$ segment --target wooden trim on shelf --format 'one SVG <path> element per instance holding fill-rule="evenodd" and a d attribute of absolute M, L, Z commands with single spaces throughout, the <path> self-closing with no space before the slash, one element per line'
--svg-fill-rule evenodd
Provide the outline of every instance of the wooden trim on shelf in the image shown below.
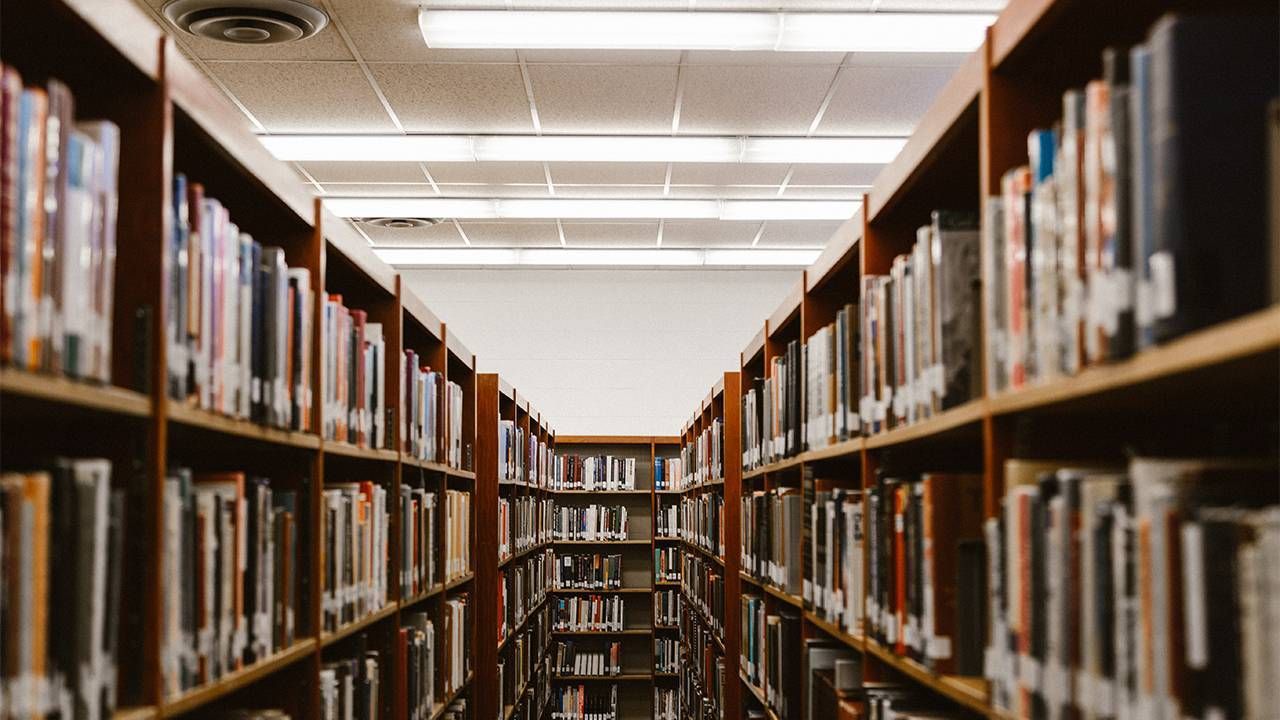
<path fill-rule="evenodd" d="M 399 278 L 401 286 L 401 303 L 404 310 L 432 336 L 439 341 L 443 341 L 443 323 L 426 305 L 406 283 L 402 274 Z"/>
<path fill-rule="evenodd" d="M 572 445 L 583 444 L 633 444 L 646 445 L 655 442 L 654 436 L 646 436 L 640 435 L 634 436 L 584 435 L 561 435 L 557 437 L 557 445 L 568 444 Z"/>
<path fill-rule="evenodd" d="M 740 674 L 739 678 L 741 682 L 755 698 L 762 707 L 768 720 L 779 720 L 777 715 L 767 702 L 764 692 L 753 684 L 745 674 Z"/>
<path fill-rule="evenodd" d="M 860 652 L 865 651 L 865 641 L 863 637 L 850 634 L 842 628 L 821 618 L 811 611 L 805 610 L 803 614 L 803 619 L 828 635 Z"/>
<path fill-rule="evenodd" d="M 468 572 L 466 574 L 453 579 L 446 582 L 444 590 L 449 591 L 465 585 L 473 580 L 475 576 L 474 572 Z"/>
<path fill-rule="evenodd" d="M 432 598 L 444 592 L 444 586 L 441 584 L 434 584 L 432 588 L 424 592 L 408 598 L 403 599 L 399 602 L 399 606 L 403 608 L 414 605 L 425 600 Z"/>
<path fill-rule="evenodd" d="M 399 462 L 399 454 L 393 450 L 370 448 L 363 448 L 343 442 L 331 441 L 324 441 L 322 450 L 327 454 L 383 462 Z"/>
<path fill-rule="evenodd" d="M 323 633 L 320 640 L 321 647 L 326 647 L 362 630 L 396 613 L 400 605 L 394 602 L 386 605 L 382 608 L 346 624 L 333 632 Z"/>
<path fill-rule="evenodd" d="M 806 273 L 806 294 L 811 293 L 821 288 L 834 272 L 842 268 L 849 262 L 857 258 L 853 251 L 856 244 L 863 238 L 863 215 L 865 208 L 860 205 L 858 209 L 850 219 L 843 222 L 831 235 L 818 258 L 811 264 Z"/>
<path fill-rule="evenodd" d="M 312 433 L 297 432 L 261 425 L 245 420 L 228 417 L 195 407 L 171 401 L 167 406 L 167 419 L 171 422 L 190 427 L 203 429 L 264 442 L 311 450 L 319 448 L 321 443 L 319 436 Z"/>
<path fill-rule="evenodd" d="M 107 386 L 78 381 L 66 378 L 25 371 L 10 367 L 0 367 L 0 393 L 19 395 L 44 401 L 127 416 L 145 418 L 152 414 L 152 402 L 150 396 L 115 386 Z"/>
<path fill-rule="evenodd" d="M 130 706 L 132 707 L 116 708 L 111 715 L 111 720 L 152 720 L 159 716 L 157 708 L 153 706 Z"/>
<path fill-rule="evenodd" d="M 864 444 L 867 449 L 881 448 L 936 436 L 948 431 L 974 423 L 980 423 L 987 412 L 986 400 L 979 398 L 964 403 L 925 420 L 895 428 L 867 437 Z"/>
<path fill-rule="evenodd" d="M 460 687 L 447 694 L 443 702 L 437 705 L 433 710 L 431 714 L 431 720 L 438 720 L 443 714 L 452 702 L 466 692 L 474 677 L 474 670 L 467 675 L 467 676 Z"/>
<path fill-rule="evenodd" d="M 862 451 L 865 446 L 865 437 L 856 437 L 841 441 L 825 447 L 807 451 L 800 456 L 805 463 L 814 462 L 853 455 Z"/>
<path fill-rule="evenodd" d="M 396 270 L 378 258 L 367 241 L 353 227 L 348 220 L 339 218 L 321 205 L 318 222 L 324 238 L 330 246 L 338 250 L 345 259 L 388 294 L 395 295 Z"/>
<path fill-rule="evenodd" d="M 314 653 L 317 642 L 311 637 L 296 642 L 291 646 L 247 667 L 235 671 L 224 676 L 215 682 L 189 690 L 165 702 L 161 708 L 160 717 L 173 717 L 191 711 L 236 691 Z M 394 613 L 394 605 L 389 608 Z"/>
<path fill-rule="evenodd" d="M 463 342 L 457 333 L 451 331 L 445 323 L 444 330 L 446 348 L 448 352 L 465 365 L 470 368 L 474 368 L 474 355 Z"/>
<path fill-rule="evenodd" d="M 749 470 L 744 470 L 742 476 L 744 480 L 749 479 L 767 474 L 788 470 L 801 465 L 804 460 L 803 454 L 800 454 Z"/>
<path fill-rule="evenodd" d="M 618 546 L 647 546 L 651 544 L 651 540 L 647 539 L 628 539 L 626 540 L 553 540 L 550 545 L 583 546 L 593 546 L 597 545 Z"/>
<path fill-rule="evenodd" d="M 751 362 L 759 355 L 763 352 L 766 334 L 766 328 L 762 325 L 761 328 L 751 339 L 740 354 L 740 363 L 743 367 Z"/>
<path fill-rule="evenodd" d="M 990 717 L 998 716 L 989 703 L 987 683 L 983 678 L 939 675 L 935 674 L 916 661 L 901 657 L 869 638 L 864 643 L 866 652 L 877 657 L 886 664 L 911 678 L 918 683 L 974 712 Z"/>
<path fill-rule="evenodd" d="M 570 631 L 551 630 L 551 634 L 557 636 L 648 636 L 652 634 L 651 630 L 631 628 L 619 631 L 615 630 Z"/>
<path fill-rule="evenodd" d="M 550 489 L 549 492 L 561 495 L 617 495 L 621 496 L 630 495 L 649 495 L 651 491 L 647 489 L 617 490 L 560 490 Z"/>
<path fill-rule="evenodd" d="M 796 283 L 769 317 L 767 321 L 770 336 L 777 332 L 800 313 L 805 287 L 805 279 L 803 273 Z"/>

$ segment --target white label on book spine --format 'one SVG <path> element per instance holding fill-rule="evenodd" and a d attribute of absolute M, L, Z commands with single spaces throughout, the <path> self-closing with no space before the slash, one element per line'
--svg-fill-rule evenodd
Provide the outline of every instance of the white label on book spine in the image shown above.
<path fill-rule="evenodd" d="M 934 636 L 927 639 L 927 653 L 928 657 L 935 660 L 944 659 L 950 659 L 952 651 L 951 642 L 949 636 Z"/>
<path fill-rule="evenodd" d="M 1167 251 L 1160 251 L 1153 254 L 1148 261 L 1152 287 L 1152 310 L 1154 318 L 1161 319 L 1171 317 L 1177 311 L 1175 261 L 1172 254 Z"/>
<path fill-rule="evenodd" d="M 1040 689 L 1041 677 L 1042 675 L 1040 663 L 1034 658 L 1020 653 L 1017 657 L 1017 669 L 1019 685 L 1024 688 L 1035 691 Z"/>
<path fill-rule="evenodd" d="M 1181 526 L 1184 622 L 1186 629 L 1186 662 L 1192 669 L 1204 669 L 1208 662 L 1208 632 L 1205 599 L 1206 594 L 1202 530 L 1200 524 L 1186 523 Z"/>

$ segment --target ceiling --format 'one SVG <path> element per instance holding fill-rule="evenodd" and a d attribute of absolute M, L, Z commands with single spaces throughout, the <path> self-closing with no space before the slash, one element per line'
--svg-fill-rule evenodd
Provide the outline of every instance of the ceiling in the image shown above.
<path fill-rule="evenodd" d="M 213 42 L 175 31 L 177 43 L 242 111 L 256 133 L 719 135 L 820 137 L 827 136 L 907 136 L 964 57 L 956 54 L 730 52 L 726 51 L 446 50 L 426 48 L 417 23 L 418 7 L 514 9 L 659 9 L 881 12 L 998 12 L 1006 0 L 643 0 L 639 2 L 580 0 L 310 0 L 327 11 L 332 22 L 315 37 L 291 44 L 250 47 Z M 556 198 L 858 200 L 879 172 L 881 165 L 547 162 L 293 162 L 300 182 L 329 197 Z M 623 217 L 600 220 L 452 220 L 421 229 L 385 229 L 357 226 L 375 246 L 441 248 L 822 248 L 838 223 L 831 221 L 638 220 Z M 163 0 L 136 0 L 163 24 Z"/>

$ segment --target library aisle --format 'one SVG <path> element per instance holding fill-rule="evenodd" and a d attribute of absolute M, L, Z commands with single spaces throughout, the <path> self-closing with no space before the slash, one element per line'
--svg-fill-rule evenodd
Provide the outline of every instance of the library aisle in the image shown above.
<path fill-rule="evenodd" d="M 1275 1 L 1081 0 L 601 0 L 0 0 L 0 719 L 125 720 L 1275 720 L 1280 707 L 1280 16 Z"/>

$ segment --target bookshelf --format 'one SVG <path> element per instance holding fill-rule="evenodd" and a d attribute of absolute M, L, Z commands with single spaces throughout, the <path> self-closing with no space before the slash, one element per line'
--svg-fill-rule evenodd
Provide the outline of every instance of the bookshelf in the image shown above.
<path fill-rule="evenodd" d="M 970 399 L 919 420 L 869 434 L 857 433 L 742 472 L 742 492 L 801 486 L 813 477 L 828 479 L 841 489 L 871 491 L 880 477 L 934 471 L 981 475 L 983 517 L 998 517 L 1006 489 L 1006 461 L 1013 458 L 1101 459 L 1121 463 L 1133 452 L 1172 456 L 1255 455 L 1274 458 L 1280 366 L 1280 307 L 1271 305 L 1140 350 L 1128 358 L 1090 365 L 1074 373 L 1001 391 L 984 386 Z M 1141 43 L 1154 23 L 1176 3 L 1079 3 L 1051 0 L 1012 0 L 988 32 L 986 44 L 968 58 L 940 93 L 897 158 L 878 175 L 859 212 L 836 231 L 825 250 L 739 354 L 744 390 L 770 374 L 770 363 L 793 339 L 803 342 L 831 322 L 845 303 L 866 307 L 862 278 L 890 273 L 895 256 L 911 252 L 917 227 L 928 224 L 932 209 L 949 209 L 985 213 L 983 198 L 1000 192 L 1003 173 L 1027 162 L 1027 135 L 1034 128 L 1048 126 L 1062 115 L 1062 92 L 1102 76 L 1103 48 Z M 860 613 L 851 627 L 830 621 L 808 601 L 743 572 L 737 575 L 743 592 L 762 595 L 768 612 L 786 606 L 801 614 L 800 636 L 847 647 L 860 658 L 866 680 L 903 682 L 957 712 L 995 719 L 1017 716 L 994 703 L 988 681 L 979 674 L 942 675 L 864 633 L 870 620 Z M 743 707 L 760 708 L 766 717 L 778 717 L 762 689 L 742 675 Z M 1228 8 L 1266 14 L 1274 22 L 1274 8 L 1242 1 Z M 802 539 L 806 567 L 814 551 L 808 529 Z M 984 351 L 991 328 L 978 328 Z"/>
<path fill-rule="evenodd" d="M 447 490 L 476 491 L 470 457 L 476 440 L 476 358 L 452 329 L 445 326 L 391 268 L 377 259 L 351 227 L 328 213 L 298 184 L 290 168 L 272 158 L 245 126 L 243 118 L 147 16 L 128 0 L 55 0 L 33 3 L 3 0 L 2 61 L 18 70 L 27 87 L 56 78 L 67 84 L 76 102 L 76 119 L 107 118 L 121 127 L 119 211 L 116 267 L 109 384 L 94 384 L 7 367 L 0 369 L 0 453 L 5 471 L 35 469 L 48 456 L 103 457 L 112 461 L 112 486 L 130 493 L 125 531 L 127 556 L 120 591 L 117 718 L 180 717 L 241 707 L 279 707 L 294 717 L 320 716 L 322 664 L 364 649 L 378 651 L 381 676 L 380 712 L 392 718 L 404 708 L 393 690 L 405 669 L 396 651 L 400 628 L 410 614 L 427 613 L 436 628 L 436 648 L 442 648 L 444 604 L 471 595 L 479 566 L 447 580 L 442 571 L 415 592 L 403 592 L 397 571 L 404 556 L 398 489 L 402 484 L 440 495 Z M 332 292 L 382 326 L 386 351 L 377 372 L 385 378 L 386 441 L 364 447 L 323 439 L 321 402 L 310 404 L 308 430 L 288 430 L 216 413 L 167 392 L 166 281 L 174 271 L 165 253 L 174 225 L 169 211 L 177 173 L 199 183 L 228 209 L 236 225 L 263 244 L 282 248 L 287 266 L 304 271 L 314 292 L 313 318 L 319 316 L 322 298 Z M 294 636 L 256 661 L 178 691 L 166 691 L 162 665 L 166 475 L 179 466 L 200 473 L 234 471 L 269 479 L 273 490 L 297 493 Z M 323 489 L 346 481 L 367 481 L 387 491 L 386 602 L 325 631 L 322 600 L 325 561 Z M 410 348 L 461 389 L 460 458 L 453 463 L 422 460 L 403 450 L 400 406 L 401 357 Z M 452 701 L 469 693 L 470 676 L 464 672 L 462 682 L 447 690 L 437 682 L 436 705 L 425 714 L 440 718 Z M 312 359 L 309 385 L 319 395 L 322 349 L 319 330 L 302 352 Z M 65 41 L 55 48 L 21 29 L 47 27 Z M 442 533 L 433 542 L 435 567 L 443 567 Z M 443 674 L 443 653 L 438 650 L 433 674 Z M 470 644 L 476 629 L 466 626 L 461 634 Z"/>

